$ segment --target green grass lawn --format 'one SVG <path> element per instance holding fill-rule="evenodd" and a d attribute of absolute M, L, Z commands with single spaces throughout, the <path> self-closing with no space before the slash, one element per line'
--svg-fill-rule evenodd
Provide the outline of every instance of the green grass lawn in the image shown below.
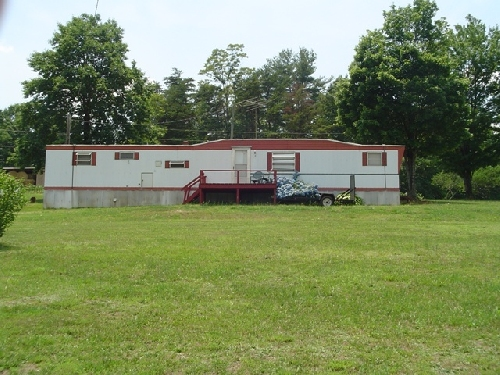
<path fill-rule="evenodd" d="M 40 201 L 28 204 L 0 240 L 0 374 L 302 374 L 306 373 L 371 374 L 499 374 L 500 366 L 500 202 L 442 202 L 394 207 L 346 206 L 329 207 L 290 205 L 268 206 L 198 205 L 97 209 L 43 210 Z"/>

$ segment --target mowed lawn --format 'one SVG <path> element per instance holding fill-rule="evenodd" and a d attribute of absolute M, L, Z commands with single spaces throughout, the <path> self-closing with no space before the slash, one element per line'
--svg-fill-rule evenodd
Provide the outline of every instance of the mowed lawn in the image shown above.
<path fill-rule="evenodd" d="M 466 202 L 437 202 L 395 207 L 350 206 L 328 207 L 292 205 L 267 206 L 201 205 L 97 209 L 43 210 L 40 202 L 27 205 L 0 240 L 0 374 L 309 374 L 500 374 L 500 202 Z"/>

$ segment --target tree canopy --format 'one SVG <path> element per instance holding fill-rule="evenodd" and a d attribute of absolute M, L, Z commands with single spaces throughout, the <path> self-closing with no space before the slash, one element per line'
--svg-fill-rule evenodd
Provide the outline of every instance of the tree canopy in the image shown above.
<path fill-rule="evenodd" d="M 444 155 L 445 166 L 463 178 L 466 195 L 472 199 L 472 177 L 475 171 L 483 167 L 497 164 L 500 160 L 500 135 L 498 130 L 495 126 L 499 121 L 500 77 L 500 31 L 497 26 L 487 31 L 485 25 L 479 20 L 469 15 L 466 19 L 467 25 L 457 25 L 452 36 L 451 48 L 456 72 L 464 81 L 466 85 L 465 99 L 466 103 L 466 110 L 460 119 L 464 133 L 458 145 L 449 153 Z"/>
<path fill-rule="evenodd" d="M 29 60 L 29 65 L 39 76 L 23 83 L 25 95 L 31 99 L 23 120 L 27 134 L 19 146 L 38 150 L 33 153 L 43 159 L 42 155 L 46 144 L 63 142 L 67 140 L 67 114 L 71 115 L 71 142 L 85 144 L 104 144 L 156 142 L 156 128 L 148 124 L 149 109 L 148 98 L 153 90 L 133 61 L 131 67 L 126 64 L 127 45 L 123 41 L 123 31 L 112 19 L 103 23 L 98 15 L 94 16 L 85 14 L 79 17 L 75 17 L 65 25 L 59 23 L 58 28 L 50 42 L 52 48 L 46 51 L 33 53 Z M 41 138 L 42 144 L 34 140 L 32 135 Z"/>
<path fill-rule="evenodd" d="M 162 144 L 180 144 L 185 141 L 195 138 L 194 129 L 194 104 L 193 97 L 195 89 L 195 83 L 193 78 L 182 78 L 182 71 L 174 68 L 171 75 L 164 79 L 165 89 L 164 87 L 162 101 L 163 115 L 158 119 L 163 128 L 167 130 L 161 140 Z"/>
<path fill-rule="evenodd" d="M 398 8 L 393 5 L 390 10 L 384 13 L 385 22 L 382 29 L 368 32 L 360 41 L 356 49 L 354 60 L 350 68 L 350 82 L 347 90 L 341 91 L 344 95 L 340 111 L 344 123 L 355 139 L 361 142 L 400 144 L 405 145 L 405 160 L 408 176 L 409 196 L 416 197 L 417 190 L 415 180 L 415 163 L 417 156 L 424 156 L 440 154 L 454 147 L 458 142 L 464 130 L 457 124 L 463 111 L 465 87 L 463 82 L 453 72 L 449 52 L 448 26 L 444 20 L 434 20 L 437 7 L 433 1 L 425 0 L 415 0 L 413 6 L 402 7 Z"/>

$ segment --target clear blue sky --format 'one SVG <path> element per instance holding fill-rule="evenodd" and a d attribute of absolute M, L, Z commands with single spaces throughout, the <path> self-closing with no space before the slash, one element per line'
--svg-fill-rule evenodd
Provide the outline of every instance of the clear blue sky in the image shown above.
<path fill-rule="evenodd" d="M 267 0 L 98 0 L 0 0 L 3 4 L 0 16 L 0 109 L 24 101 L 21 82 L 36 77 L 35 73 L 28 67 L 27 60 L 32 53 L 47 50 L 58 23 L 66 24 L 72 17 L 87 13 L 94 14 L 96 10 L 104 20 L 113 19 L 124 29 L 124 41 L 129 46 L 128 61 L 135 60 L 139 68 L 152 80 L 160 82 L 171 73 L 174 67 L 184 72 L 183 76 L 199 79 L 198 73 L 214 48 L 224 49 L 230 43 L 244 43 L 248 58 L 243 61 L 244 66 L 259 68 L 286 48 L 297 52 L 301 46 L 314 51 L 317 55 L 317 76 L 334 77 L 346 74 L 359 38 L 369 30 L 380 28 L 383 22 L 383 10 L 389 10 L 392 3 L 398 6 L 405 6 L 414 2 L 410 0 Z M 437 16 L 446 18 L 451 25 L 464 24 L 467 14 L 471 14 L 491 27 L 500 23 L 500 0 L 436 0 L 439 9 Z"/>

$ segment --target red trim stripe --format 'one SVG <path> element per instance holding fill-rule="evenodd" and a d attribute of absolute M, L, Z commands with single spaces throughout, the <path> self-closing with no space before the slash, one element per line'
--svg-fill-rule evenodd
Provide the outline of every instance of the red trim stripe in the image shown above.
<path fill-rule="evenodd" d="M 396 145 L 365 145 L 336 141 L 335 140 L 311 139 L 306 140 L 296 139 L 281 140 L 277 139 L 269 139 L 265 140 L 226 140 L 212 141 L 199 144 L 189 145 L 88 145 L 50 145 L 46 146 L 46 150 L 73 150 L 77 151 L 86 150 L 121 150 L 125 151 L 150 150 L 230 150 L 234 147 L 249 147 L 253 150 L 366 150 L 393 150 L 404 151 L 404 146 Z"/>
<path fill-rule="evenodd" d="M 80 191 L 141 191 L 148 190 L 148 191 L 152 190 L 157 191 L 182 191 L 183 187 L 155 187 L 151 188 L 133 187 L 72 187 L 74 188 L 67 187 L 55 186 L 53 187 L 44 187 L 44 191 L 73 191 L 71 190 Z"/>
<path fill-rule="evenodd" d="M 357 192 L 400 192 L 400 188 L 360 188 L 356 187 L 355 190 Z M 331 188 L 318 188 L 318 191 L 323 192 L 327 192 L 338 191 L 340 192 L 345 191 L 351 189 L 348 187 L 335 187 Z"/>
<path fill-rule="evenodd" d="M 71 188 L 69 187 L 56 186 L 52 187 L 44 187 L 44 191 L 69 191 L 73 190 L 82 191 L 100 191 L 98 190 L 107 191 L 139 191 L 143 190 L 166 191 L 182 191 L 183 187 L 158 187 L 152 188 L 130 187 L 75 187 Z M 398 192 L 401 190 L 398 188 L 356 188 L 356 191 L 363 192 L 385 192 L 383 191 L 392 192 Z M 321 192 L 344 191 L 348 190 L 350 187 L 330 187 L 328 188 L 319 188 L 318 190 Z"/>

